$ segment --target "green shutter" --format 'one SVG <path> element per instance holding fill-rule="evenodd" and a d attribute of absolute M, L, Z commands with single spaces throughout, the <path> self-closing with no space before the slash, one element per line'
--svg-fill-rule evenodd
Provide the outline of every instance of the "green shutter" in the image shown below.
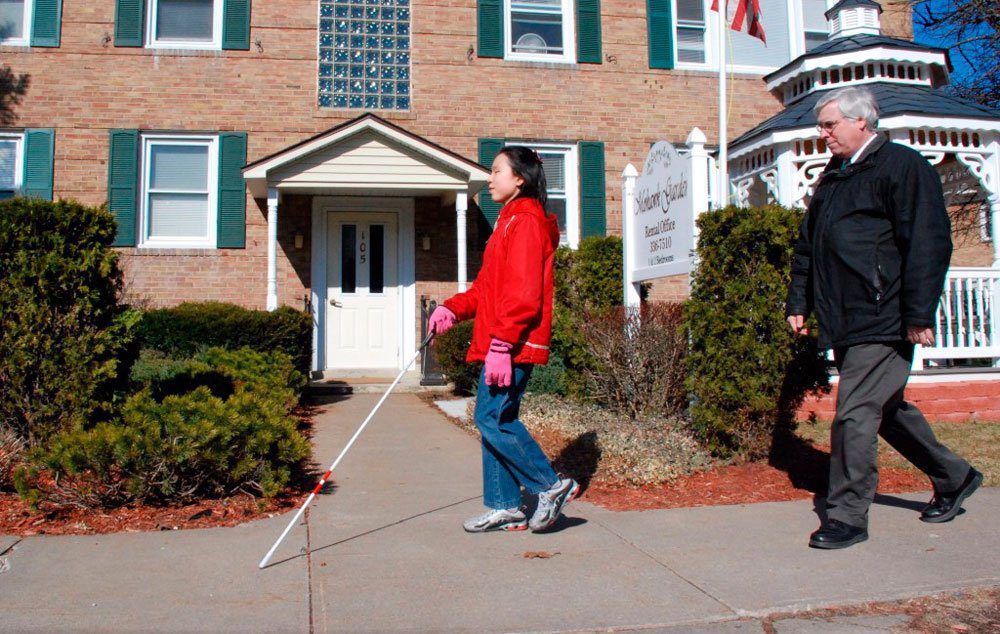
<path fill-rule="evenodd" d="M 61 17 L 61 10 L 62 0 L 34 0 L 30 42 L 32 47 L 59 47 L 60 43 Z"/>
<path fill-rule="evenodd" d="M 116 217 L 118 228 L 113 246 L 136 246 L 136 219 L 139 139 L 138 130 L 130 130 L 116 129 L 109 132 L 109 149 L 108 208 Z"/>
<path fill-rule="evenodd" d="M 581 237 L 602 236 L 606 234 L 605 163 L 604 156 L 604 142 L 586 141 L 579 144 L 580 166 L 579 164 L 580 191 Z"/>
<path fill-rule="evenodd" d="M 143 46 L 144 15 L 145 11 L 143 0 L 116 0 L 114 45 L 118 47 L 139 47 Z"/>
<path fill-rule="evenodd" d="M 250 44 L 250 20 L 251 4 L 250 0 L 224 0 L 223 17 L 222 49 L 231 50 L 249 50 Z"/>
<path fill-rule="evenodd" d="M 479 150 L 479 163 L 490 172 L 493 161 L 505 144 L 504 139 L 496 138 L 480 138 L 478 144 Z M 491 226 L 494 225 L 498 217 L 501 205 L 493 201 L 486 187 L 479 192 L 479 206 L 481 210 Z"/>
<path fill-rule="evenodd" d="M 219 171 L 217 241 L 217 248 L 245 248 L 246 187 L 241 168 L 246 164 L 247 146 L 247 134 L 243 132 L 227 132 L 219 134 Z"/>
<path fill-rule="evenodd" d="M 649 51 L 649 68 L 666 69 L 674 69 L 673 42 L 673 24 L 671 0 L 647 0 L 648 45 Z"/>
<path fill-rule="evenodd" d="M 600 0 L 576 0 L 577 28 L 577 61 L 581 63 L 593 63 L 600 64 L 602 60 L 601 27 Z"/>
<path fill-rule="evenodd" d="M 54 146 L 54 129 L 27 129 L 24 136 L 25 142 L 24 165 L 21 193 L 26 196 L 49 200 L 53 199 L 53 168 Z"/>
<path fill-rule="evenodd" d="M 503 9 L 502 0 L 478 0 L 477 14 L 478 20 L 478 57 L 503 58 L 503 46 Z"/>

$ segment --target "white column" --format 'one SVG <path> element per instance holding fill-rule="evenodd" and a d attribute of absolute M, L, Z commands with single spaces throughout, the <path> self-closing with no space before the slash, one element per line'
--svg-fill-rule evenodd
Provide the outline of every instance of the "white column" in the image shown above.
<path fill-rule="evenodd" d="M 623 253 L 623 267 L 624 305 L 630 309 L 638 309 L 641 300 L 638 283 L 634 282 L 632 269 L 635 262 L 634 226 L 635 222 L 635 188 L 638 171 L 630 162 L 622 172 L 622 189 Z"/>
<path fill-rule="evenodd" d="M 787 208 L 792 208 L 796 206 L 796 169 L 794 163 L 794 154 L 791 144 L 787 144 L 777 153 L 776 160 L 778 194 L 779 196 L 778 203 Z"/>
<path fill-rule="evenodd" d="M 991 235 L 993 250 L 993 268 L 1000 268 L 1000 141 L 996 140 L 990 144 L 991 151 L 983 167 L 983 174 L 981 181 L 988 194 L 988 200 L 990 205 Z"/>
<path fill-rule="evenodd" d="M 456 243 L 457 255 L 457 264 L 458 292 L 464 292 L 467 288 L 467 242 L 466 238 L 467 230 L 467 220 L 468 198 L 467 192 L 459 192 L 456 196 L 455 206 L 456 208 L 456 225 L 457 239 Z"/>
<path fill-rule="evenodd" d="M 693 245 L 696 251 L 700 232 L 697 225 L 697 217 L 711 208 L 709 187 L 710 173 L 710 158 L 705 148 L 707 139 L 704 133 L 697 127 L 693 127 L 686 140 L 686 144 L 690 151 L 690 182 L 694 217 L 693 234 Z M 691 273 L 687 275 L 689 293 L 691 288 Z M 697 262 L 695 255 L 695 260 L 692 264 L 692 271 Z"/>
<path fill-rule="evenodd" d="M 718 62 L 719 66 L 718 87 L 719 108 L 718 113 L 719 139 L 719 152 L 718 156 L 719 180 L 718 203 L 720 207 L 727 207 L 730 202 L 730 187 L 728 169 L 728 164 L 727 97 L 726 75 L 727 65 L 726 40 L 728 30 L 727 6 L 720 2 L 720 9 L 717 13 L 718 19 Z"/>
<path fill-rule="evenodd" d="M 277 244 L 278 222 L 278 207 L 279 197 L 277 188 L 268 188 L 267 204 L 268 214 L 268 228 L 267 273 L 267 293 L 266 308 L 270 311 L 276 310 L 278 306 L 277 269 Z"/>

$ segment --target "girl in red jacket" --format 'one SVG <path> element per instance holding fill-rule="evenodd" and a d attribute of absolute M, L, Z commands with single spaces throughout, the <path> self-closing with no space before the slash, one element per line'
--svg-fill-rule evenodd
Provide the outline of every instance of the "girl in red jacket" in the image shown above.
<path fill-rule="evenodd" d="M 507 146 L 495 158 L 488 181 L 491 198 L 503 206 L 484 253 L 481 270 L 469 290 L 451 297 L 432 312 L 428 328 L 436 335 L 446 331 L 458 321 L 475 317 L 473 338 L 465 360 L 485 362 L 479 381 L 474 418 L 482 437 L 484 503 L 491 510 L 464 523 L 465 531 L 526 530 L 541 531 L 553 526 L 563 507 L 579 493 L 579 485 L 572 479 L 558 476 L 541 449 L 518 418 L 520 402 L 534 365 L 548 362 L 552 317 L 554 253 L 560 239 L 556 218 L 545 213 L 546 179 L 539 154 L 523 146 Z M 521 503 L 521 487 L 538 498 L 537 507 L 529 522 Z"/>

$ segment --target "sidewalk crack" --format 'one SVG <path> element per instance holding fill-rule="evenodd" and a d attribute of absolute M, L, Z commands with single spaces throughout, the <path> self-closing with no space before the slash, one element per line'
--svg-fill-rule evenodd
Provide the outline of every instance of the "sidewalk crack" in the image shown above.
<path fill-rule="evenodd" d="M 311 540 L 310 509 L 306 508 L 304 516 L 304 521 L 306 533 L 306 544 L 305 548 L 307 579 L 308 613 L 308 628 L 309 634 L 314 634 L 314 618 L 313 585 L 312 554 Z"/>
<path fill-rule="evenodd" d="M 6 555 L 14 549 L 24 538 L 17 538 L 16 540 L 3 550 L 0 550 L 0 556 Z"/>
<path fill-rule="evenodd" d="M 742 616 L 742 611 L 738 608 L 729 604 L 724 600 L 714 595 L 708 590 L 679 572 L 671 566 L 637 544 L 598 519 L 594 518 L 589 519 L 595 522 L 610 533 L 614 535 L 624 543 L 633 548 L 673 574 L 687 584 L 710 599 L 718 603 L 737 616 Z"/>

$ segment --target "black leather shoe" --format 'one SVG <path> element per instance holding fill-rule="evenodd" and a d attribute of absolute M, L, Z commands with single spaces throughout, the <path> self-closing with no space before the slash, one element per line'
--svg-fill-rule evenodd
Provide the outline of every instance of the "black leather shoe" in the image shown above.
<path fill-rule="evenodd" d="M 835 519 L 829 519 L 820 528 L 810 536 L 809 546 L 814 548 L 827 549 L 842 549 L 864 541 L 868 539 L 868 533 L 866 528 L 852 526 Z"/>
<path fill-rule="evenodd" d="M 961 510 L 961 506 L 964 500 L 970 496 L 983 482 L 983 474 L 970 467 L 970 471 L 962 485 L 957 491 L 950 493 L 944 493 L 936 492 L 928 505 L 923 510 L 919 519 L 925 522 L 934 523 L 941 523 L 949 521 L 956 517 Z"/>

